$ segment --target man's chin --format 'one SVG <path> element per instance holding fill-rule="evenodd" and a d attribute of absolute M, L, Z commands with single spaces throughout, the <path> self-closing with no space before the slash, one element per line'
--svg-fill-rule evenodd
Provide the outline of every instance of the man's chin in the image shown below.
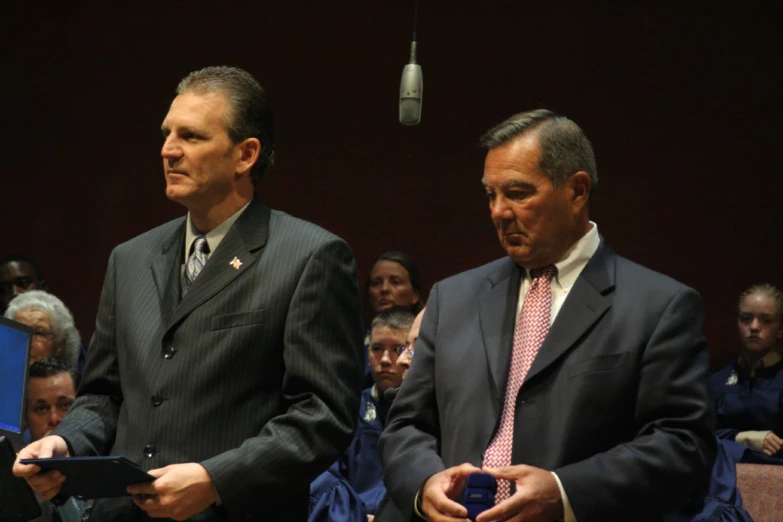
<path fill-rule="evenodd" d="M 186 202 L 190 193 L 181 186 L 175 185 L 167 185 L 166 190 L 166 194 L 167 198 L 175 202 L 185 205 Z"/>
<path fill-rule="evenodd" d="M 511 245 L 506 242 L 503 246 L 509 256 L 519 265 L 525 267 L 529 267 L 530 263 L 534 261 L 533 257 L 529 248 L 521 245 Z"/>

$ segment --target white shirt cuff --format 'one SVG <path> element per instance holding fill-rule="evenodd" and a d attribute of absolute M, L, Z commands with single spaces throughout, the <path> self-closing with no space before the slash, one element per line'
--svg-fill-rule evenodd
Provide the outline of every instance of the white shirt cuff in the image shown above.
<path fill-rule="evenodd" d="M 770 430 L 763 431 L 746 431 L 740 432 L 736 435 L 735 440 L 736 442 L 759 451 L 762 450 L 764 441 L 766 437 L 770 432 Z"/>
<path fill-rule="evenodd" d="M 551 472 L 555 479 L 557 483 L 560 493 L 563 505 L 564 515 L 564 522 L 576 522 L 576 518 L 567 495 L 559 478 L 555 472 Z"/>
<path fill-rule="evenodd" d="M 426 480 L 419 489 L 416 494 L 414 501 L 414 514 L 423 520 L 427 520 L 425 516 L 420 512 L 419 507 L 420 498 L 423 490 L 424 484 L 426 484 Z"/>

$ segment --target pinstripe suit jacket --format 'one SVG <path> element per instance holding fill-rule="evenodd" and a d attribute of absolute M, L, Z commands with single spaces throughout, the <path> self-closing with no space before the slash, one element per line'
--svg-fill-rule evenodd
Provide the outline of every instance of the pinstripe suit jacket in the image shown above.
<path fill-rule="evenodd" d="M 353 256 L 345 241 L 314 225 L 270 209 L 254 199 L 228 232 L 185 297 L 179 299 L 185 220 L 181 217 L 116 247 L 110 258 L 84 378 L 76 402 L 55 433 L 64 437 L 75 455 L 117 454 L 126 456 L 146 470 L 184 462 L 200 462 L 210 473 L 222 501 L 193 520 L 307 520 L 308 484 L 343 452 L 355 427 L 362 370 L 362 334 L 360 302 Z M 100 521 L 146 519 L 129 498 L 97 500 L 93 517 Z M 236 257 L 243 263 L 238 269 L 229 264 Z"/>

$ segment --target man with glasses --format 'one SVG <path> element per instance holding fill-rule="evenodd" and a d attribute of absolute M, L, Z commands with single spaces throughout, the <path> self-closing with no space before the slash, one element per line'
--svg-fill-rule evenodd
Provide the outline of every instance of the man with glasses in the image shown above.
<path fill-rule="evenodd" d="M 416 316 L 408 333 L 406 345 L 400 351 L 397 362 L 398 365 L 404 368 L 402 377 L 403 381 L 406 377 L 411 364 L 414 353 L 416 341 L 418 338 L 420 328 L 425 309 L 422 309 Z"/>

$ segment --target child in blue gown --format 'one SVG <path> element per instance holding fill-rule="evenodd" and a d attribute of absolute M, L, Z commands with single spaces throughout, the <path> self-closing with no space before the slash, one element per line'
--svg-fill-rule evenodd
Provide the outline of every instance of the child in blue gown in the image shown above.
<path fill-rule="evenodd" d="M 751 287 L 741 294 L 738 306 L 738 327 L 742 343 L 740 354 L 736 360 L 712 376 L 711 381 L 717 416 L 717 434 L 719 439 L 735 441 L 770 456 L 783 457 L 783 371 L 783 358 L 780 351 L 783 334 L 783 292 L 769 284 L 760 284 Z"/>

